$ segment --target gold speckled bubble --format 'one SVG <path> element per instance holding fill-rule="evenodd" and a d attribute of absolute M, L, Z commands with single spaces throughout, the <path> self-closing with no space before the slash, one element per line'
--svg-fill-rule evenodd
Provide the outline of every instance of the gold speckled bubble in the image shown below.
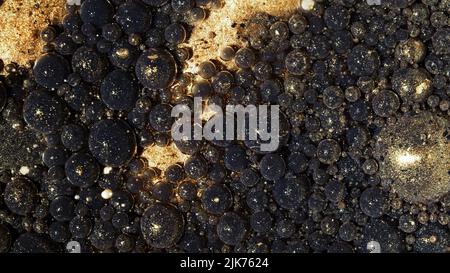
<path fill-rule="evenodd" d="M 375 150 L 374 154 L 380 165 L 380 176 L 384 179 L 392 179 L 392 190 L 407 201 L 415 203 L 425 203 L 429 201 L 436 201 L 441 197 L 450 191 L 450 151 L 449 122 L 448 117 L 441 117 L 436 114 L 428 112 L 424 112 L 417 114 L 409 114 L 402 117 L 394 124 L 386 126 L 376 138 Z"/>

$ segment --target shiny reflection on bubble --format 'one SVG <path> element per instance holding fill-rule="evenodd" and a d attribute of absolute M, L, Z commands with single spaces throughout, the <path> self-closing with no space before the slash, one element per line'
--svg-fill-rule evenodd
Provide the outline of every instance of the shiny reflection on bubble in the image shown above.
<path fill-rule="evenodd" d="M 392 180 L 392 190 L 407 201 L 415 203 L 424 203 L 430 201 L 437 201 L 444 195 L 450 191 L 450 143 L 448 138 L 449 126 L 449 122 L 447 117 L 442 117 L 430 112 L 423 112 L 418 114 L 408 114 L 399 118 L 397 122 L 384 127 L 376 139 L 374 154 L 379 163 L 380 167 L 379 175 L 384 179 Z"/>

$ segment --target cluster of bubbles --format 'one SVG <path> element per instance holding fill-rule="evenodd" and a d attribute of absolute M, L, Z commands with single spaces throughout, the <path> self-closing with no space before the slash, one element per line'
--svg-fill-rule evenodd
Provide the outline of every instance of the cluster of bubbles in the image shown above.
<path fill-rule="evenodd" d="M 30 76 L 23 80 L 24 71 L 10 64 L 0 87 L 0 108 L 10 99 L 23 109 L 24 124 L 44 136 L 46 147 L 42 157 L 42 163 L 23 175 L 2 172 L 0 188 L 4 197 L 0 212 L 0 251 L 27 252 L 63 251 L 67 243 L 79 242 L 82 252 L 326 252 L 444 252 L 450 244 L 449 222 L 450 196 L 438 196 L 424 204 L 404 202 L 391 187 L 393 182 L 378 175 L 381 158 L 375 159 L 375 137 L 403 115 L 427 112 L 448 120 L 449 110 L 450 43 L 449 2 L 434 0 L 411 1 L 407 0 L 383 1 L 383 5 L 375 6 L 356 0 L 317 0 L 309 11 L 299 10 L 285 20 L 260 13 L 240 24 L 239 35 L 248 42 L 247 46 L 224 45 L 217 59 L 200 63 L 197 75 L 183 72 L 195 49 L 183 47 L 192 27 L 204 19 L 209 8 L 220 8 L 220 0 L 84 0 L 80 8 L 70 6 L 61 26 L 48 26 L 40 35 L 46 43 L 44 54 L 35 62 Z M 166 146 L 172 143 L 170 129 L 173 122 L 170 112 L 175 104 L 191 104 L 196 96 L 204 98 L 206 104 L 280 104 L 280 144 L 277 152 L 263 153 L 257 141 L 175 141 L 176 147 L 190 158 L 161 170 L 149 167 L 141 151 L 152 145 Z M 23 82 L 21 89 L 12 83 Z"/>

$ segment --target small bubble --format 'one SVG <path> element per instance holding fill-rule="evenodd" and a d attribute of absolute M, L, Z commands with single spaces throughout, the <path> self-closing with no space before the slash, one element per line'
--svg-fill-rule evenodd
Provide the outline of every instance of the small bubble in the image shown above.
<path fill-rule="evenodd" d="M 71 241 L 67 243 L 66 248 L 69 253 L 81 253 L 81 246 L 79 242 L 75 241 Z"/>
<path fill-rule="evenodd" d="M 379 242 L 375 241 L 371 241 L 367 243 L 367 250 L 371 253 L 381 253 L 381 246 Z"/>

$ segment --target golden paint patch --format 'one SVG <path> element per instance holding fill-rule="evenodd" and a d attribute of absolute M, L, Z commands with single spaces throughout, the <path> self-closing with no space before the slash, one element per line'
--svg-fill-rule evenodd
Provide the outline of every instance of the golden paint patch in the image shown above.
<path fill-rule="evenodd" d="M 0 45 L 0 58 L 6 64 L 14 62 L 20 65 L 25 65 L 29 62 L 35 60 L 41 53 L 44 43 L 40 38 L 40 31 L 48 25 L 60 23 L 65 13 L 65 0 L 5 0 L 0 7 L 0 40 L 2 41 Z"/>

